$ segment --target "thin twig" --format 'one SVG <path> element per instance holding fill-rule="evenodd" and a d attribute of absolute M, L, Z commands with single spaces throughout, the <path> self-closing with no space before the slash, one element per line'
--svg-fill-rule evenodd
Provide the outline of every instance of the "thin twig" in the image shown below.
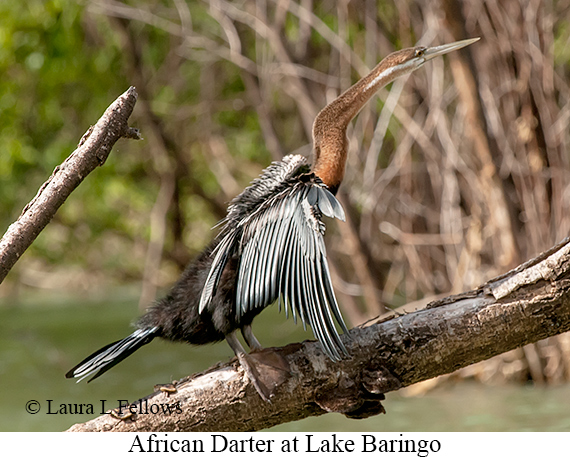
<path fill-rule="evenodd" d="M 134 108 L 138 96 L 134 87 L 130 87 L 127 91 L 115 100 L 107 109 L 103 115 L 95 125 L 91 127 L 81 139 L 77 148 L 61 165 L 57 166 L 48 180 L 43 184 L 35 197 L 24 209 L 18 220 L 10 226 L 0 241 L 0 283 L 28 247 L 51 220 L 59 208 L 73 191 L 92 170 L 104 164 L 114 144 L 121 137 L 136 139 L 141 139 L 138 129 L 128 127 L 128 120 Z"/>

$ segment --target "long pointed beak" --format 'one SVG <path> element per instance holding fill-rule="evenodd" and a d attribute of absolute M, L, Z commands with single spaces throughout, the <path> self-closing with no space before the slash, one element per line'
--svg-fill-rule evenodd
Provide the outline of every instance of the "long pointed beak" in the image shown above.
<path fill-rule="evenodd" d="M 477 38 L 468 39 L 455 42 L 448 44 L 433 47 L 429 47 L 425 50 L 424 57 L 425 61 L 428 61 L 434 58 L 453 51 L 460 49 L 469 45 L 479 40 L 481 38 L 477 37 Z"/>

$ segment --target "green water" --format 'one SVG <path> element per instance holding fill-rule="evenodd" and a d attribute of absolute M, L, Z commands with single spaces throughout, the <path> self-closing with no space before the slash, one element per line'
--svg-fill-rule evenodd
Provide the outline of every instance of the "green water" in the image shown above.
<path fill-rule="evenodd" d="M 133 401 L 150 393 L 153 385 L 168 382 L 205 369 L 216 362 L 227 360 L 232 354 L 227 345 L 223 343 L 205 347 L 192 347 L 156 341 L 142 349 L 92 383 L 79 383 L 63 378 L 68 369 L 99 347 L 126 336 L 130 331 L 129 324 L 138 313 L 134 294 L 115 291 L 112 300 L 104 300 L 100 297 L 81 300 L 59 298 L 45 294 L 41 297 L 29 298 L 16 305 L 0 299 L 0 431 L 57 431 L 66 429 L 76 422 L 84 422 L 98 415 L 102 399 L 107 408 L 116 406 L 119 399 Z M 464 383 L 435 390 L 422 397 L 406 398 L 397 393 L 388 394 L 384 405 L 389 414 L 358 421 L 350 420 L 339 414 L 331 414 L 281 425 L 273 429 L 279 431 L 565 431 L 570 431 L 570 385 L 550 388 L 534 388 L 526 386 L 488 387 L 473 383 Z M 277 346 L 306 339 L 309 335 L 279 314 L 275 308 L 264 311 L 254 324 L 255 333 L 264 344 Z M 48 414 L 48 400 L 52 400 L 51 412 L 57 411 L 61 404 L 94 404 L 96 409 L 93 414 Z M 41 410 L 36 414 L 27 413 L 24 406 L 31 400 L 38 400 Z"/>

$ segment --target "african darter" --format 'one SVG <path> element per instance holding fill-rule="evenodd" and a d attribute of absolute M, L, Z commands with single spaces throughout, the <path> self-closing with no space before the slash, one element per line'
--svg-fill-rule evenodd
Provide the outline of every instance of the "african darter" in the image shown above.
<path fill-rule="evenodd" d="M 418 69 L 427 61 L 475 42 L 477 38 L 434 47 L 415 47 L 394 52 L 381 61 L 373 70 L 322 110 L 316 117 L 313 127 L 313 166 L 302 155 L 288 155 L 280 162 L 274 162 L 239 195 L 231 201 L 217 237 L 187 268 L 167 295 L 156 303 L 136 323 L 137 330 L 122 340 L 108 345 L 88 357 L 67 373 L 65 377 L 82 379 L 94 373 L 93 380 L 156 337 L 198 345 L 226 340 L 237 356 L 241 365 L 261 396 L 268 401 L 275 386 L 261 379 L 263 354 L 273 352 L 264 350 L 252 332 L 252 321 L 264 308 L 278 301 L 287 314 L 290 309 L 295 320 L 300 319 L 304 326 L 309 325 L 328 357 L 336 362 L 349 354 L 336 329 L 335 319 L 344 333 L 348 331 L 339 310 L 331 282 L 323 237 L 325 230 L 322 216 L 344 220 L 344 212 L 335 195 L 344 176 L 347 151 L 346 129 L 349 123 L 375 92 L 398 77 Z M 240 330 L 251 352 L 247 354 L 235 334 Z M 279 367 L 280 361 L 269 363 Z M 288 371 L 285 362 L 281 370 Z"/>

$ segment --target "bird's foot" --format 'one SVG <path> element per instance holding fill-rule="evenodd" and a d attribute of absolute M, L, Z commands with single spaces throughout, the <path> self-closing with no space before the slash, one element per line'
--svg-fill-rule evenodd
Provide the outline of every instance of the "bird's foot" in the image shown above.
<path fill-rule="evenodd" d="M 263 349 L 253 335 L 248 325 L 243 333 L 249 345 L 253 350 L 250 354 L 246 353 L 241 344 L 234 333 L 226 335 L 226 340 L 238 358 L 240 364 L 253 384 L 259 394 L 265 401 L 270 402 L 270 398 L 275 394 L 276 389 L 290 377 L 290 368 L 288 363 L 284 357 L 272 349 Z"/>
<path fill-rule="evenodd" d="M 242 353 L 238 354 L 238 359 L 242 367 L 260 395 L 265 401 L 270 402 L 278 387 L 286 381 L 290 376 L 290 370 L 289 365 L 285 358 L 273 350 L 265 350 L 249 353 L 251 354 Z"/>

